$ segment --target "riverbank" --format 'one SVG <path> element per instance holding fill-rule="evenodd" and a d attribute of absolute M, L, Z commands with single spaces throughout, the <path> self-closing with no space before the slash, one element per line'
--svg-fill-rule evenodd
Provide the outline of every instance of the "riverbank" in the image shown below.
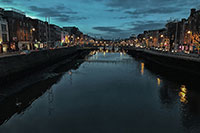
<path fill-rule="evenodd" d="M 84 60 L 83 59 L 88 55 L 90 51 L 89 50 L 87 51 L 79 51 L 79 54 L 76 54 L 47 68 L 30 75 L 30 76 L 24 79 L 19 80 L 19 81 L 12 84 L 6 85 L 8 86 L 1 87 L 0 94 L 0 107 L 2 108 L 0 112 L 0 125 L 4 123 L 6 120 L 10 119 L 10 117 L 16 113 L 20 113 L 21 112 L 31 105 L 33 101 L 42 95 L 47 91 L 62 78 L 63 74 L 70 70 L 75 70 L 82 64 Z"/>
<path fill-rule="evenodd" d="M 135 56 L 136 56 L 145 60 L 147 60 L 153 63 L 159 64 L 160 65 L 164 67 L 170 68 L 174 70 L 176 70 L 183 73 L 189 73 L 200 76 L 200 72 L 198 71 L 200 67 L 200 58 L 196 55 L 192 55 L 177 53 L 153 51 L 151 50 L 146 49 L 128 48 L 130 49 L 126 49 L 130 55 Z"/>
<path fill-rule="evenodd" d="M 29 54 L 23 55 L 18 54 L 10 56 L 7 56 L 0 58 L 0 84 L 1 84 L 7 81 L 18 79 L 28 74 L 34 73 L 34 72 L 53 64 L 78 53 L 78 51 L 76 47 L 70 47 L 68 48 L 63 48 L 51 50 L 34 51 Z"/>

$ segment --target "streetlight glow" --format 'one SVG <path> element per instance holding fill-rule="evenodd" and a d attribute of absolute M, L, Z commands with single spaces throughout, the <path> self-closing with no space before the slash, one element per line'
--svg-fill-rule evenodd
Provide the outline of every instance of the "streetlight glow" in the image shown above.
<path fill-rule="evenodd" d="M 189 31 L 186 33 L 190 34 L 193 32 Z"/>

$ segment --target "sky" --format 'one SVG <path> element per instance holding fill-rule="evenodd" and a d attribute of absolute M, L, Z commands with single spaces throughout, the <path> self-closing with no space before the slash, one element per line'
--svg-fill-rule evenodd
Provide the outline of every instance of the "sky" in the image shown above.
<path fill-rule="evenodd" d="M 51 19 L 51 23 L 56 24 L 62 27 L 65 26 L 76 26 L 85 34 L 95 37 L 102 37 L 106 39 L 115 39 L 128 38 L 132 34 L 137 34 L 141 33 L 145 30 L 152 30 L 157 29 L 164 28 L 168 20 L 186 18 L 189 16 L 191 8 L 195 8 L 200 9 L 200 0 L 0 0 L 0 7 L 4 8 L 11 7 L 18 9 L 26 13 L 26 15 L 31 17 L 40 19 L 45 21 L 45 16 L 49 16 Z"/>

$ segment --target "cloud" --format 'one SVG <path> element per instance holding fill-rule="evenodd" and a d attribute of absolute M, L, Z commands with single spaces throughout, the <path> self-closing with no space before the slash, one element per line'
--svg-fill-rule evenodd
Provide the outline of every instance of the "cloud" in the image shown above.
<path fill-rule="evenodd" d="M 0 0 L 0 2 L 7 4 L 12 4 L 13 2 L 13 0 Z"/>
<path fill-rule="evenodd" d="M 93 27 L 93 29 L 103 32 L 114 33 L 116 32 L 120 32 L 124 31 L 115 27 L 107 26 L 109 27 Z"/>
<path fill-rule="evenodd" d="M 104 11 L 111 12 L 118 12 L 122 10 L 119 9 L 108 9 Z"/>
<path fill-rule="evenodd" d="M 164 21 L 154 21 L 150 20 L 148 21 L 142 20 L 144 21 L 137 21 L 126 23 L 123 25 L 127 25 L 130 27 L 128 28 L 121 27 L 124 29 L 121 29 L 117 27 L 112 26 L 108 26 L 100 27 L 102 26 L 96 27 L 94 27 L 92 28 L 98 31 L 103 32 L 101 36 L 105 37 L 106 38 L 112 38 L 114 36 L 116 38 L 125 38 L 131 35 L 132 34 L 137 34 L 141 33 L 146 30 L 153 30 L 158 29 L 165 28 L 165 26 L 166 22 Z"/>
<path fill-rule="evenodd" d="M 167 7 L 158 7 L 154 8 L 150 8 L 142 9 L 138 9 L 134 11 L 125 11 L 126 14 L 135 15 L 143 15 L 143 16 L 155 14 L 168 14 L 180 12 L 182 11 L 182 9 L 177 7 L 175 8 L 171 7 L 165 8 Z"/>
<path fill-rule="evenodd" d="M 52 7 L 44 7 L 30 6 L 29 9 L 30 10 L 33 12 L 36 12 L 37 14 L 37 16 L 44 17 L 51 17 L 61 22 L 67 22 L 73 20 L 78 20 L 87 19 L 86 17 L 72 16 L 69 15 L 75 15 L 79 13 L 72 11 L 72 9 L 68 8 L 67 8 L 63 5 L 60 6 L 59 4 L 58 6 Z"/>
<path fill-rule="evenodd" d="M 137 8 L 143 9 L 151 7 L 159 7 L 164 6 L 168 7 L 168 5 L 174 5 L 174 7 L 178 7 L 177 5 L 185 3 L 186 4 L 185 7 L 189 6 L 187 5 L 189 2 L 191 6 L 191 3 L 194 7 L 196 2 L 197 4 L 197 0 L 168 0 L 167 1 L 163 0 L 107 0 L 107 2 L 105 2 L 105 5 L 109 7 L 115 8 L 128 9 L 139 9 Z"/>
<path fill-rule="evenodd" d="M 62 16 L 66 14 L 77 14 L 77 12 L 75 12 L 68 8 L 66 8 L 63 6 L 48 7 L 44 7 L 30 6 L 29 9 L 34 12 L 38 12 L 40 16 L 44 16 L 42 17 L 46 16 L 57 17 Z"/>
<path fill-rule="evenodd" d="M 44 18 L 45 16 L 49 16 L 52 18 L 52 22 L 61 26 L 66 24 L 71 25 L 75 25 L 80 27 L 88 33 L 94 32 L 95 35 L 103 34 L 103 36 L 114 38 L 129 36 L 132 33 L 140 33 L 146 30 L 156 29 L 163 28 L 167 20 L 171 18 L 176 18 L 180 19 L 184 17 L 187 18 L 189 14 L 191 8 L 199 7 L 199 0 L 83 0 L 76 0 L 72 1 L 68 0 L 59 0 L 61 1 L 50 0 L 0 0 L 2 7 L 7 7 L 9 6 L 17 8 L 24 11 L 31 16 L 36 16 L 40 18 Z M 97 25 L 99 27 L 94 27 Z"/>
<path fill-rule="evenodd" d="M 123 30 L 117 27 L 111 26 L 101 26 L 97 27 L 93 27 L 93 29 L 104 33 L 100 34 L 98 34 L 98 37 L 102 37 L 106 39 L 110 39 L 113 38 L 111 39 L 116 38 L 114 39 L 119 38 L 126 38 L 130 36 L 133 32 L 132 29 L 123 29 Z"/>
<path fill-rule="evenodd" d="M 141 33 L 146 30 L 152 30 L 164 28 L 166 23 L 165 21 L 138 21 L 130 23 L 130 26 L 134 27 L 129 29 L 130 30 L 131 30 L 136 33 Z"/>

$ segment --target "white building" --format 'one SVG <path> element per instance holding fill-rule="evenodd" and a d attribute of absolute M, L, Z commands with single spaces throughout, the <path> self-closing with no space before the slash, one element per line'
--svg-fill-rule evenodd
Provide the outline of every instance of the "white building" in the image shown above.
<path fill-rule="evenodd" d="M 9 39 L 8 26 L 7 20 L 3 18 L 5 17 L 3 17 L 4 15 L 4 9 L 0 8 L 0 53 L 5 52 L 7 52 Z"/>

